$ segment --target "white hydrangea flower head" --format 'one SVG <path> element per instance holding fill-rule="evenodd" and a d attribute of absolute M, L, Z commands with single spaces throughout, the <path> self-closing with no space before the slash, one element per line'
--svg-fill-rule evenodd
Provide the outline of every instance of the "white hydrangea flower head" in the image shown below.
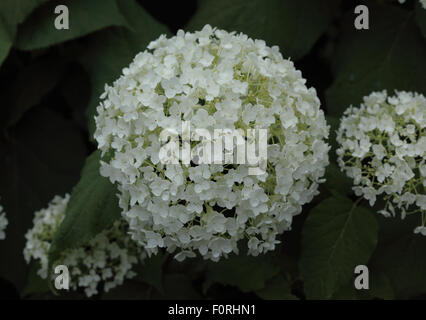
<path fill-rule="evenodd" d="M 378 195 L 382 196 L 385 201 L 385 208 L 379 212 L 387 216 L 394 216 L 398 209 L 403 219 L 407 214 L 420 213 L 422 217 L 421 226 L 414 232 L 426 235 L 426 136 L 426 98 L 421 94 L 403 91 L 395 92 L 395 96 L 388 96 L 386 91 L 372 93 L 364 98 L 360 108 L 351 107 L 347 109 L 341 121 L 337 136 L 339 147 L 337 151 L 339 167 L 354 181 L 354 191 L 358 196 L 362 196 L 369 201 L 370 205 L 374 205 Z"/>
<path fill-rule="evenodd" d="M 306 87 L 306 81 L 290 60 L 284 60 L 277 47 L 268 47 L 263 40 L 253 40 L 244 34 L 216 29 L 207 25 L 200 31 L 192 33 L 180 30 L 171 38 L 161 37 L 150 43 L 147 50 L 138 54 L 112 86 L 106 86 L 97 110 L 95 139 L 107 160 L 101 162 L 101 173 L 118 185 L 123 216 L 128 221 L 132 238 L 153 254 L 160 248 L 167 248 L 179 261 L 200 254 L 206 259 L 216 261 L 232 252 L 238 253 L 237 244 L 241 239 L 248 239 L 248 254 L 257 255 L 274 249 L 278 241 L 277 236 L 291 227 L 293 216 L 300 213 L 303 204 L 310 202 L 316 194 L 327 164 L 329 147 L 325 141 L 329 132 L 315 89 Z M 219 129 L 239 130 L 246 132 L 251 129 L 267 129 L 267 168 L 263 174 L 250 176 L 248 164 L 218 163 L 205 163 L 197 164 L 180 160 L 175 164 L 160 162 L 159 155 L 162 144 L 159 135 L 165 130 L 183 133 L 182 122 L 190 122 L 191 145 L 193 149 L 211 141 L 207 139 L 198 141 L 191 135 L 198 129 L 214 130 Z"/>
<path fill-rule="evenodd" d="M 101 283 L 105 292 L 123 283 L 125 279 L 129 279 L 137 275 L 132 269 L 135 264 L 142 262 L 147 254 L 126 234 L 127 226 L 124 220 L 114 222 L 111 228 L 102 232 L 96 236 L 85 245 L 79 248 L 67 250 L 55 264 L 68 266 L 70 274 L 70 287 L 74 290 L 82 288 L 88 297 L 97 294 Z M 49 203 L 48 207 L 35 213 L 33 228 L 28 231 L 25 236 L 27 240 L 24 250 L 24 257 L 27 263 L 33 260 L 39 263 L 40 269 L 36 272 L 41 278 L 46 279 L 48 271 L 48 253 L 54 234 L 65 216 L 66 209 L 70 195 L 63 197 L 57 196 Z"/>
<path fill-rule="evenodd" d="M 3 208 L 0 204 L 0 240 L 4 240 L 6 237 L 6 235 L 5 230 L 8 224 L 8 221 L 6 217 L 6 213 L 3 210 Z"/>

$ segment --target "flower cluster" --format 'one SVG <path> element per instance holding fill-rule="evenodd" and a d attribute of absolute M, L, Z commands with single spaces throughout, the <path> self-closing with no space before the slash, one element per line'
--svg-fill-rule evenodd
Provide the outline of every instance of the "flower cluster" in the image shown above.
<path fill-rule="evenodd" d="M 278 242 L 277 235 L 290 228 L 293 216 L 300 213 L 302 205 L 309 202 L 316 194 L 327 164 L 329 147 L 325 140 L 329 132 L 315 89 L 306 87 L 306 81 L 290 60 L 284 60 L 277 47 L 267 47 L 264 41 L 250 39 L 247 35 L 215 29 L 207 25 L 201 31 L 190 33 L 179 30 L 176 36 L 168 39 L 164 35 L 150 43 L 147 50 L 138 54 L 112 86 L 106 86 L 97 110 L 95 139 L 105 158 L 101 163 L 101 174 L 118 184 L 123 215 L 129 223 L 131 237 L 153 254 L 160 248 L 167 248 L 180 261 L 199 252 L 204 258 L 216 261 L 232 252 L 238 253 L 237 241 L 248 239 L 248 254 L 255 255 L 273 250 Z M 232 162 L 224 163 L 202 163 L 179 161 L 172 163 L 160 162 L 161 132 L 182 132 L 182 122 L 190 123 L 188 129 L 192 134 L 198 129 L 214 130 L 225 129 L 245 131 L 267 129 L 267 158 L 264 173 L 257 175 L 249 174 L 250 165 Z M 191 135 L 191 147 L 205 146 L 218 138 L 202 138 Z M 233 150 L 242 144 L 235 140 Z M 185 143 L 180 134 L 179 147 Z M 247 135 L 246 140 L 253 138 Z"/>
<path fill-rule="evenodd" d="M 3 212 L 3 208 L 0 204 L 0 240 L 4 240 L 6 237 L 5 230 L 8 224 L 8 220 L 7 220 L 5 212 Z"/>
<path fill-rule="evenodd" d="M 400 211 L 403 219 L 407 214 L 422 213 L 422 223 L 414 232 L 426 235 L 426 193 L 426 98 L 420 94 L 402 91 L 396 92 L 394 96 L 388 96 L 386 91 L 372 93 L 365 98 L 360 108 L 350 107 L 344 114 L 337 135 L 339 146 L 337 151 L 339 164 L 342 170 L 350 177 L 354 179 L 354 190 L 357 195 L 361 195 L 369 201 L 370 205 L 374 205 L 377 196 L 382 194 L 385 201 L 385 208 L 379 212 L 387 216 L 395 216 L 395 207 Z"/>
<path fill-rule="evenodd" d="M 68 266 L 70 274 L 70 286 L 74 291 L 82 287 L 88 297 L 98 293 L 99 283 L 103 282 L 103 290 L 106 291 L 119 285 L 126 279 L 133 277 L 135 274 L 132 270 L 132 266 L 145 259 L 146 253 L 134 243 L 126 233 L 127 226 L 124 221 L 116 221 L 110 229 L 102 232 L 96 236 L 85 245 L 79 248 L 67 250 L 55 264 Z M 56 196 L 51 202 L 48 207 L 35 213 L 33 228 L 29 230 L 25 236 L 27 240 L 24 250 L 24 257 L 28 264 L 32 259 L 38 262 L 40 267 L 37 273 L 42 279 L 47 279 L 48 267 L 48 252 L 55 232 L 64 218 L 66 209 L 69 199 L 69 194 L 64 197 Z"/>

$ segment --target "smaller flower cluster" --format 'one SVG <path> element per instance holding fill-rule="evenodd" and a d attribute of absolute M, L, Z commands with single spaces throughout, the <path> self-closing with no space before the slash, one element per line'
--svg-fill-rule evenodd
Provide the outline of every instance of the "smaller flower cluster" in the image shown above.
<path fill-rule="evenodd" d="M 368 200 L 371 206 L 375 204 L 377 195 L 382 195 L 385 202 L 385 208 L 379 212 L 387 216 L 395 216 L 395 206 L 401 213 L 403 219 L 407 214 L 420 213 L 422 217 L 422 224 L 414 230 L 426 236 L 426 197 L 425 193 L 426 187 L 426 98 L 420 94 L 402 91 L 393 96 L 388 96 L 386 91 L 374 92 L 367 96 L 360 108 L 350 107 L 345 113 L 337 133 L 337 139 L 339 146 L 337 151 L 339 167 L 350 177 L 354 179 L 354 192 Z"/>
<path fill-rule="evenodd" d="M 0 204 L 0 240 L 4 240 L 6 237 L 5 230 L 8 224 L 8 220 L 7 220 L 5 212 L 3 212 L 3 208 Z"/>
<path fill-rule="evenodd" d="M 88 297 L 97 294 L 101 281 L 105 292 L 123 283 L 125 279 L 129 279 L 136 275 L 132 270 L 133 266 L 143 260 L 147 254 L 141 248 L 134 243 L 126 233 L 128 226 L 123 220 L 115 222 L 111 228 L 100 233 L 82 247 L 65 251 L 55 265 L 64 265 L 68 267 L 70 274 L 70 286 L 74 291 L 82 287 Z M 48 252 L 54 235 L 65 215 L 66 208 L 70 197 L 67 194 L 64 198 L 57 196 L 51 201 L 48 207 L 35 213 L 33 228 L 29 230 L 25 236 L 27 240 L 24 250 L 24 257 L 28 264 L 32 259 L 39 262 L 40 268 L 37 273 L 42 279 L 47 279 L 48 267 Z"/>

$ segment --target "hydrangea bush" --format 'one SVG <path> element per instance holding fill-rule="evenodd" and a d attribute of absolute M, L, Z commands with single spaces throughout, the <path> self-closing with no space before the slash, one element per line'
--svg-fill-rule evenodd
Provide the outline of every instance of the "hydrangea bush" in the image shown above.
<path fill-rule="evenodd" d="M 176 254 L 176 259 L 181 260 L 199 253 L 206 259 L 218 260 L 232 252 L 238 253 L 237 242 L 244 238 L 248 240 L 248 251 L 252 256 L 272 250 L 279 241 L 277 235 L 291 228 L 292 217 L 301 212 L 303 204 L 310 202 L 316 194 L 327 164 L 329 147 L 325 141 L 329 131 L 315 89 L 307 87 L 305 80 L 291 61 L 283 58 L 277 47 L 268 47 L 263 40 L 252 40 L 245 34 L 216 29 L 206 25 L 202 30 L 194 33 L 179 31 L 172 39 L 162 36 L 148 45 L 148 50 L 139 53 L 112 86 L 107 86 L 97 109 L 95 138 L 99 147 L 110 159 L 102 162 L 101 173 L 119 186 L 123 216 L 129 223 L 132 238 L 149 251 L 154 252 L 163 247 Z M 245 132 L 249 129 L 267 129 L 267 170 L 261 175 L 250 175 L 247 164 L 197 164 L 192 163 L 164 164 L 159 158 L 161 143 L 160 136 L 164 130 L 180 132 L 183 121 L 189 121 L 191 134 L 197 129 L 239 129 Z M 212 142 L 213 138 L 191 143 L 191 148 Z"/>
<path fill-rule="evenodd" d="M 126 0 L 63 1 L 61 11 L 57 1 L 38 0 L 0 1 L 0 43 L 0 201 L 8 215 L 0 211 L 0 239 L 0 268 L 0 296 L 10 299 L 80 299 L 99 291 L 95 299 L 243 299 L 258 297 L 264 299 L 423 299 L 426 294 L 426 233 L 422 207 L 424 193 L 424 155 L 418 155 L 422 94 L 426 97 L 426 0 L 378 0 L 360 1 L 314 0 L 204 0 L 182 1 L 155 11 L 150 1 Z M 360 292 L 354 288 L 354 272 L 360 264 L 369 267 L 370 289 Z M 57 263 L 66 264 L 71 272 L 71 290 L 51 290 L 63 277 L 53 273 Z M 70 193 L 69 202 L 60 197 L 46 209 L 43 218 L 33 227 L 34 214 L 56 195 Z M 352 105 L 357 106 L 345 116 L 345 127 L 340 131 L 341 155 L 337 157 L 336 131 L 345 110 Z M 221 160 L 208 163 L 209 149 L 223 138 Z M 363 96 L 386 89 L 390 95 L 376 94 L 377 103 L 364 103 L 363 112 L 359 111 Z M 104 282 L 117 285 L 134 271 L 139 273 L 105 295 Z M 321 108 L 333 129 L 327 141 L 327 128 Z M 402 105 L 418 104 L 415 112 L 411 107 L 399 115 Z M 29 229 L 26 253 L 29 266 L 24 258 L 25 235 Z M 242 162 L 239 151 L 251 148 Z M 232 144 L 226 146 L 229 135 L 235 135 Z M 142 266 L 136 266 L 143 256 L 147 254 Z M 383 218 L 382 214 L 398 216 L 393 219 Z M 101 265 L 113 275 L 103 274 Z M 393 123 L 395 135 L 388 133 Z"/>
<path fill-rule="evenodd" d="M 97 294 L 100 287 L 106 292 L 123 283 L 124 279 L 129 279 L 137 275 L 132 269 L 137 263 L 142 262 L 146 255 L 144 251 L 132 241 L 126 233 L 127 225 L 122 221 L 116 221 L 111 228 L 97 235 L 82 247 L 67 250 L 54 265 L 66 265 L 70 273 L 70 286 L 74 291 L 81 287 L 88 297 Z M 64 197 L 55 196 L 46 209 L 35 212 L 34 225 L 25 235 L 26 243 L 24 250 L 24 258 L 28 264 L 33 259 L 39 266 L 37 273 L 41 278 L 46 279 L 48 274 L 48 252 L 54 235 L 65 215 L 66 208 L 70 198 L 68 194 Z"/>
<path fill-rule="evenodd" d="M 339 164 L 342 170 L 353 180 L 355 185 L 354 190 L 357 195 L 362 196 L 369 201 L 370 205 L 374 205 L 378 195 L 382 196 L 385 202 L 385 208 L 379 212 L 387 216 L 394 216 L 398 211 L 403 219 L 408 214 L 417 213 L 421 215 L 421 225 L 415 229 L 416 233 L 426 234 L 426 124 L 426 98 L 420 94 L 409 92 L 401 91 L 389 96 L 385 90 L 381 92 L 374 92 L 364 98 L 363 102 L 359 108 L 351 107 L 344 113 L 337 135 L 337 140 L 340 146 L 337 151 Z"/>
<path fill-rule="evenodd" d="M 3 208 L 0 204 L 0 240 L 4 240 L 6 237 L 5 229 L 7 228 L 8 222 L 7 217 L 6 219 L 6 214 L 7 213 L 3 212 Z"/>

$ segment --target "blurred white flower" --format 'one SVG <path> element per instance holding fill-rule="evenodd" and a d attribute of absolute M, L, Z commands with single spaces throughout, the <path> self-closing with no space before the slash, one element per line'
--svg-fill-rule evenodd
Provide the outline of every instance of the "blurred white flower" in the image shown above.
<path fill-rule="evenodd" d="M 6 213 L 4 211 L 3 213 L 3 208 L 0 204 L 0 240 L 4 240 L 6 237 L 6 235 L 5 230 L 8 224 L 8 221 L 6 217 Z"/>
<path fill-rule="evenodd" d="M 237 253 L 237 241 L 250 238 L 249 254 L 255 255 L 274 249 L 279 234 L 291 227 L 291 217 L 300 213 L 304 204 L 311 201 L 316 194 L 327 164 L 329 147 L 325 140 L 329 132 L 315 89 L 306 87 L 306 81 L 290 60 L 284 60 L 277 47 L 267 47 L 264 41 L 250 39 L 247 35 L 215 29 L 207 25 L 201 31 L 192 33 L 181 31 L 168 40 L 164 35 L 149 44 L 147 51 L 139 53 L 112 86 L 107 86 L 97 109 L 95 138 L 102 153 L 111 155 L 111 161 L 102 162 L 101 174 L 110 178 L 112 183 L 118 182 L 123 217 L 128 221 L 132 238 L 152 253 L 163 247 L 172 252 L 176 251 L 175 259 L 182 260 L 199 252 L 204 258 L 216 261 L 232 252 Z M 178 142 L 181 149 L 184 145 L 182 121 L 191 122 L 188 131 L 192 133 L 197 129 L 228 129 L 232 130 L 267 129 L 267 167 L 262 175 L 249 175 L 250 164 L 192 164 L 182 160 L 175 164 L 165 164 L 159 161 L 160 132 L 181 132 Z M 208 142 L 190 140 L 193 148 Z M 239 142 L 234 138 L 234 151 Z"/>
<path fill-rule="evenodd" d="M 426 10 L 426 0 L 419 0 L 420 4 L 422 5 L 425 10 Z M 399 0 L 397 1 L 401 4 L 403 4 L 407 1 L 405 0 Z"/>
<path fill-rule="evenodd" d="M 414 233 L 419 233 L 424 236 L 426 236 L 426 227 L 422 226 L 419 226 L 415 228 Z"/>
<path fill-rule="evenodd" d="M 126 234 L 127 224 L 123 221 L 116 221 L 111 228 L 97 235 L 84 246 L 63 252 L 60 259 L 54 264 L 62 264 L 68 267 L 70 274 L 70 287 L 74 290 L 82 288 L 88 297 L 97 294 L 101 283 L 103 286 L 103 290 L 107 291 L 123 283 L 125 279 L 131 278 L 136 274 L 131 270 L 135 264 L 142 262 L 147 254 Z M 66 208 L 70 197 L 67 194 L 64 198 L 57 196 L 49 203 L 48 207 L 35 213 L 33 228 L 28 231 L 25 236 L 27 240 L 24 250 L 24 257 L 27 263 L 34 259 L 41 268 L 36 272 L 42 279 L 47 279 L 48 265 L 48 252 L 54 235 L 65 215 Z"/>
<path fill-rule="evenodd" d="M 378 212 L 386 216 L 394 216 L 396 207 L 404 218 L 406 214 L 420 213 L 422 217 L 422 225 L 416 233 L 425 234 L 422 230 L 426 222 L 426 197 L 425 193 L 426 181 L 426 99 L 422 94 L 401 91 L 392 96 L 388 96 L 386 91 L 372 93 L 368 96 L 364 97 L 364 101 L 359 108 L 351 107 L 344 113 L 337 135 L 339 146 L 337 151 L 339 164 L 342 170 L 350 177 L 354 179 L 354 190 L 357 195 L 362 196 L 374 205 L 377 196 L 382 195 L 385 201 L 385 208 Z"/>

